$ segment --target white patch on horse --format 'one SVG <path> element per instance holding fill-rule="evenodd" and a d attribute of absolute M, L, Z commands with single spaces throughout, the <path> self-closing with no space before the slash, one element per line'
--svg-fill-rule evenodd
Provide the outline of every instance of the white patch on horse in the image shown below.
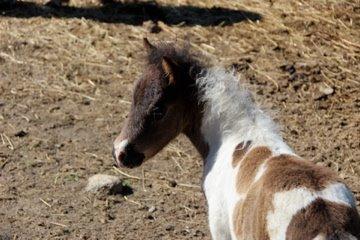
<path fill-rule="evenodd" d="M 233 168 L 232 163 L 234 148 L 241 142 L 251 141 L 253 146 L 268 146 L 274 154 L 279 154 L 283 153 L 292 154 L 292 151 L 280 136 L 278 128 L 271 118 L 258 108 L 252 98 L 251 94 L 240 85 L 239 80 L 233 72 L 228 72 L 221 68 L 207 69 L 197 81 L 200 96 L 205 108 L 201 128 L 205 140 L 209 146 L 209 153 L 205 160 L 204 169 L 204 178 L 203 188 L 208 201 L 209 213 L 209 219 L 211 234 L 214 240 L 223 239 L 236 238 L 234 234 L 233 223 L 233 212 L 238 201 L 244 197 L 239 195 L 236 190 L 237 174 L 239 167 Z"/>
<path fill-rule="evenodd" d="M 336 184 L 332 184 L 319 193 L 321 198 L 322 198 L 329 201 L 341 204 L 350 206 L 351 207 L 356 208 L 356 203 L 353 195 L 346 185 L 342 183 L 334 183 Z"/>
<path fill-rule="evenodd" d="M 120 153 L 125 151 L 125 149 L 128 144 L 128 139 L 125 139 L 123 140 L 119 143 L 114 145 L 115 152 L 115 156 L 117 157 L 121 154 Z"/>
<path fill-rule="evenodd" d="M 294 189 L 289 191 L 279 192 L 275 194 L 272 202 L 273 206 L 273 210 L 269 211 L 267 215 L 267 228 L 269 235 L 270 239 L 275 240 L 281 240 L 286 239 L 286 233 L 288 226 L 291 222 L 292 218 L 296 213 L 310 204 L 315 200 L 319 198 L 329 201 L 349 206 L 354 206 L 354 199 L 350 191 L 344 184 L 340 183 L 331 184 L 322 191 L 312 191 L 308 189 L 303 187 Z"/>
<path fill-rule="evenodd" d="M 244 86 L 240 83 L 239 78 L 235 75 L 234 71 L 227 71 L 223 68 L 215 67 L 207 70 L 202 77 L 198 78 L 196 82 L 199 89 L 201 101 L 205 103 L 205 111 L 202 128 L 204 133 L 209 135 L 204 137 L 211 141 L 221 138 L 227 135 L 237 135 L 239 140 L 245 141 L 252 140 L 254 146 L 265 145 L 271 148 L 274 155 L 282 153 L 292 154 L 293 152 L 283 140 L 279 133 L 279 128 L 270 117 L 259 108 L 254 101 L 250 92 L 246 90 Z"/>

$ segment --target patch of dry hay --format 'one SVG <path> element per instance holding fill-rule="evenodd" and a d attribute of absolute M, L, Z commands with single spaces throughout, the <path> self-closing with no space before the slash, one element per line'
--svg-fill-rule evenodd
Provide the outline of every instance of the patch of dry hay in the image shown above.
<path fill-rule="evenodd" d="M 125 199 L 119 196 L 111 196 L 105 200 L 88 197 L 76 197 L 90 175 L 102 172 L 110 172 L 112 168 L 111 145 L 130 107 L 132 84 L 142 71 L 142 38 L 147 37 L 152 41 L 175 41 L 179 44 L 187 44 L 189 40 L 193 50 L 201 53 L 216 63 L 237 69 L 246 85 L 256 93 L 257 100 L 268 110 L 277 109 L 276 119 L 284 126 L 284 136 L 299 154 L 336 171 L 347 181 L 356 194 L 359 207 L 360 193 L 360 116 L 359 112 L 360 80 L 360 17 L 358 0 L 323 0 L 319 1 L 293 0 L 265 1 L 261 0 L 225 1 L 162 0 L 157 2 L 160 6 L 173 5 L 174 16 L 187 15 L 178 5 L 193 5 L 203 8 L 220 7 L 254 12 L 262 16 L 261 21 L 243 21 L 228 25 L 221 22 L 217 25 L 194 25 L 183 23 L 172 25 L 164 20 L 156 23 L 147 20 L 142 23 L 142 16 L 121 12 L 121 19 L 135 19 L 136 23 L 94 21 L 90 18 L 69 17 L 66 12 L 57 14 L 52 9 L 37 9 L 41 14 L 28 18 L 12 17 L 0 11 L 0 231 L 23 233 L 28 238 L 77 238 L 162 239 L 164 232 L 171 239 L 208 239 L 205 200 L 198 187 L 201 181 L 202 162 L 187 140 L 181 137 L 141 168 L 130 171 L 128 176 L 142 176 L 133 182 L 134 194 Z M 70 7 L 96 7 L 101 5 L 96 1 L 71 0 Z M 156 206 L 157 211 L 150 214 L 145 206 Z M 22 129 L 29 134 L 23 137 L 14 136 Z M 22 9 L 13 9 L 11 14 L 21 14 Z M 151 32 L 154 25 L 161 30 L 157 33 Z M 184 183 L 178 186 L 167 182 Z"/>

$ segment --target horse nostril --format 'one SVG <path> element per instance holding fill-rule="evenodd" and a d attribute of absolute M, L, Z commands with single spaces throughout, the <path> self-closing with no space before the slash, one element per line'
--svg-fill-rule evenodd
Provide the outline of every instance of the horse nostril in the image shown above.
<path fill-rule="evenodd" d="M 115 164 L 118 167 L 124 167 L 125 165 L 123 164 L 126 154 L 124 152 L 120 152 L 118 156 L 115 155 L 117 154 L 114 154 Z"/>
<path fill-rule="evenodd" d="M 124 144 L 116 146 L 113 147 L 112 154 L 114 158 L 116 167 L 127 167 L 131 168 L 136 167 L 141 165 L 145 158 L 144 154 L 137 151 L 133 144 L 129 144 L 126 140 L 126 145 Z"/>
<path fill-rule="evenodd" d="M 123 165 L 127 167 L 133 168 L 134 167 L 140 166 L 145 158 L 145 156 L 144 154 L 139 152 L 135 149 L 133 145 L 130 144 L 125 147 L 124 155 L 120 160 Z"/>

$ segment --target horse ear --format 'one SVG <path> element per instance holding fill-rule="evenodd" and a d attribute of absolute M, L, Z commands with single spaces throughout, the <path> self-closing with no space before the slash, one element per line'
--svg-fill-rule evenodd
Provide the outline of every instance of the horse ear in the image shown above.
<path fill-rule="evenodd" d="M 150 52 L 156 49 L 156 47 L 149 42 L 147 38 L 143 38 L 143 44 L 145 49 L 149 52 Z"/>
<path fill-rule="evenodd" d="M 175 77 L 177 64 L 172 60 L 170 58 L 164 57 L 162 59 L 162 67 L 168 80 L 168 85 L 172 85 L 176 83 Z"/>

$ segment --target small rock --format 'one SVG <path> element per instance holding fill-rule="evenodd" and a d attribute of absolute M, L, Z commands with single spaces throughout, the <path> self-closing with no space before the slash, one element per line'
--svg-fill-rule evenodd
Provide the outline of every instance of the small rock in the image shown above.
<path fill-rule="evenodd" d="M 152 213 L 156 211 L 157 210 L 155 206 L 151 206 L 148 211 L 150 213 Z"/>
<path fill-rule="evenodd" d="M 327 85 L 323 84 L 322 84 L 318 86 L 317 91 L 318 92 L 315 92 L 314 96 L 314 100 L 320 100 L 327 97 L 328 96 L 334 94 L 334 89 L 331 87 Z"/>
<path fill-rule="evenodd" d="M 105 224 L 107 222 L 105 218 L 103 217 L 102 217 L 98 220 L 103 224 Z"/>
<path fill-rule="evenodd" d="M 91 99 L 87 98 L 85 98 L 82 100 L 82 104 L 85 105 L 90 105 L 91 103 Z"/>
<path fill-rule="evenodd" d="M 97 174 L 95 175 L 94 175 L 88 179 L 88 183 L 85 189 L 86 191 L 95 193 L 96 192 L 97 192 L 104 188 L 109 188 L 109 189 L 115 185 L 120 184 L 121 184 L 121 180 L 119 177 L 115 176 L 101 174 Z"/>
<path fill-rule="evenodd" d="M 133 192 L 132 188 L 128 185 L 123 184 L 123 180 L 116 176 L 100 174 L 96 174 L 88 179 L 88 183 L 85 189 L 85 191 L 91 192 L 94 193 L 101 192 L 105 193 L 109 195 L 113 195 L 120 194 L 125 196 L 128 195 L 132 194 Z"/>
<path fill-rule="evenodd" d="M 320 92 L 326 95 L 330 95 L 334 93 L 334 89 L 329 86 L 325 85 L 320 85 L 319 90 Z"/>
<path fill-rule="evenodd" d="M 61 144 L 56 144 L 53 146 L 57 149 L 59 149 L 63 147 L 64 145 L 64 143 L 59 143 Z"/>
<path fill-rule="evenodd" d="M 173 231 L 175 229 L 174 225 L 173 225 L 170 224 L 166 226 L 165 229 L 167 231 Z"/>

